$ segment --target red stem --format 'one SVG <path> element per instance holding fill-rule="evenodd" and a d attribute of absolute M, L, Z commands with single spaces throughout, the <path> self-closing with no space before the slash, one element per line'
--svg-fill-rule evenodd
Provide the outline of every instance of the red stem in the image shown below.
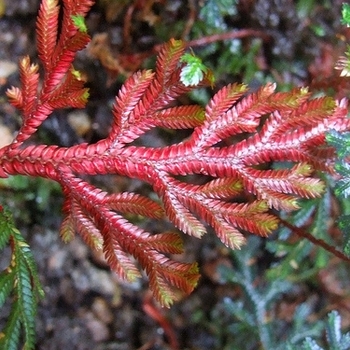
<path fill-rule="evenodd" d="M 330 245 L 323 240 L 316 238 L 306 231 L 300 228 L 295 226 L 280 218 L 279 219 L 279 220 L 283 225 L 289 229 L 294 233 L 300 237 L 305 238 L 316 245 L 323 248 L 324 249 L 342 260 L 349 262 L 350 262 L 350 257 L 347 256 L 343 253 L 334 247 L 334 246 Z"/>

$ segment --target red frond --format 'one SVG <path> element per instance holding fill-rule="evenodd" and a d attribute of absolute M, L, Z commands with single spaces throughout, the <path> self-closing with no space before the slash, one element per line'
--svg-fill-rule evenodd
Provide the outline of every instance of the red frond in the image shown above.
<path fill-rule="evenodd" d="M 124 84 L 120 90 L 116 99 L 113 110 L 114 119 L 108 139 L 109 139 L 111 143 L 116 143 L 117 138 L 124 138 L 123 142 L 131 142 L 140 135 L 135 132 L 133 137 L 125 139 L 124 133 L 130 129 L 135 124 L 142 124 L 142 121 L 146 114 L 147 110 L 142 103 L 141 98 L 150 84 L 154 76 L 154 74 L 149 70 L 143 70 L 145 71 L 140 71 L 132 75 Z M 139 129 L 141 129 L 139 125 Z"/>
<path fill-rule="evenodd" d="M 176 129 L 182 129 L 193 128 L 200 125 L 204 123 L 205 114 L 203 108 L 197 105 L 191 105 L 189 106 L 181 106 L 169 108 L 155 113 L 152 117 L 156 125 L 163 128 Z"/>
<path fill-rule="evenodd" d="M 80 235 L 89 247 L 95 250 L 101 250 L 103 242 L 103 238 L 99 230 L 96 226 L 91 217 L 85 213 L 78 203 L 73 203 L 72 208 L 72 214 L 74 218 L 74 225 L 75 229 Z"/>
<path fill-rule="evenodd" d="M 169 80 L 171 76 L 177 67 L 179 63 L 180 57 L 184 54 L 185 47 L 184 43 L 180 40 L 171 39 L 170 41 L 165 44 L 158 54 L 157 58 L 156 67 L 156 78 L 159 83 L 162 87 L 165 86 L 169 86 Z"/>
<path fill-rule="evenodd" d="M 259 214 L 255 215 L 251 218 L 241 217 L 236 217 L 233 215 L 228 216 L 228 220 L 234 225 L 242 230 L 264 237 L 266 237 L 270 234 L 277 229 L 279 220 L 274 216 L 266 213 L 267 214 Z"/>
<path fill-rule="evenodd" d="M 324 185 L 322 181 L 309 177 L 312 168 L 307 164 L 301 164 L 303 163 L 295 165 L 292 169 L 268 170 L 261 170 L 249 169 L 246 174 L 248 178 L 252 179 L 249 186 L 249 190 L 257 194 L 262 194 L 265 190 L 269 193 L 276 192 L 288 194 L 293 194 L 305 198 L 313 198 L 318 197 L 324 192 Z"/>
<path fill-rule="evenodd" d="M 23 102 L 22 106 L 23 120 L 28 119 L 34 111 L 37 103 L 37 100 L 39 77 L 38 71 L 39 67 L 37 64 L 31 64 L 29 56 L 26 56 L 21 59 L 19 64 L 20 72 L 20 76 L 22 87 L 21 92 Z"/>
<path fill-rule="evenodd" d="M 117 211 L 121 213 L 131 213 L 151 218 L 157 219 L 161 219 L 164 215 L 164 210 L 159 204 L 152 200 L 147 197 L 142 196 L 135 193 L 126 192 L 122 193 L 112 194 L 105 197 L 102 203 L 106 205 L 111 209 Z"/>
<path fill-rule="evenodd" d="M 172 261 L 165 257 L 161 256 L 154 256 L 153 258 L 157 263 L 157 269 L 146 270 L 149 276 L 150 288 L 156 298 L 163 307 L 170 307 L 173 302 L 178 299 L 180 295 L 179 292 L 188 294 L 192 292 L 198 282 L 199 277 L 198 271 L 198 267 L 196 263 L 190 264 L 180 263 Z"/>
<path fill-rule="evenodd" d="M 241 193 L 243 189 L 243 185 L 240 179 L 234 178 L 218 178 L 220 179 L 215 179 L 203 185 L 196 187 L 195 191 L 207 198 L 216 199 L 229 199 Z"/>
<path fill-rule="evenodd" d="M 64 0 L 64 3 L 67 8 L 69 8 L 71 13 L 75 15 L 79 15 L 84 16 L 88 13 L 93 5 L 94 5 L 95 1 L 91 0 L 85 0 L 81 1 L 73 0 Z"/>
<path fill-rule="evenodd" d="M 172 40 L 162 48 L 158 57 L 155 73 L 147 70 L 136 73 L 127 80 L 116 98 L 110 135 L 93 145 L 81 144 L 66 148 L 46 145 L 23 145 L 55 108 L 84 106 L 88 96 L 79 73 L 71 67 L 77 51 L 84 47 L 89 40 L 82 18 L 92 6 L 92 1 L 63 0 L 63 14 L 59 13 L 57 0 L 44 0 L 40 9 L 37 28 L 39 53 L 44 65 L 45 74 L 41 93 L 37 92 L 39 78 L 37 65 L 31 65 L 28 56 L 22 60 L 20 66 L 22 89 L 10 88 L 7 93 L 12 104 L 22 110 L 24 122 L 12 144 L 0 150 L 0 175 L 21 174 L 45 177 L 60 182 L 66 198 L 63 209 L 65 217 L 59 234 L 66 241 L 72 240 L 76 229 L 88 244 L 94 248 L 102 246 L 109 265 L 123 278 L 131 281 L 141 276 L 133 260 L 149 275 L 151 289 L 162 305 L 169 306 L 178 296 L 178 292 L 191 293 L 199 278 L 197 265 L 174 262 L 164 255 L 182 253 L 182 243 L 178 234 L 173 233 L 151 234 L 126 219 L 122 214 L 130 213 L 160 220 L 165 214 L 174 225 L 187 234 L 200 238 L 206 231 L 206 224 L 210 225 L 224 244 L 232 248 L 239 248 L 245 241 L 242 231 L 267 237 L 277 226 L 277 219 L 268 212 L 270 208 L 287 211 L 298 209 L 298 197 L 311 198 L 320 195 L 323 190 L 322 182 L 313 177 L 313 169 L 330 169 L 333 161 L 329 148 L 324 146 L 326 132 L 332 129 L 339 131 L 350 130 L 347 100 L 335 102 L 328 98 L 309 100 L 310 94 L 304 87 L 287 93 L 275 93 L 275 84 L 268 84 L 248 95 L 246 85 L 230 85 L 219 90 L 211 100 L 205 110 L 196 106 L 175 106 L 174 99 L 193 88 L 181 83 L 179 60 L 186 46 L 180 41 Z M 164 207 L 149 198 L 133 193 L 108 194 L 83 180 L 87 175 L 116 174 L 147 182 L 154 190 Z M 157 127 L 173 129 L 195 128 L 193 134 L 182 142 L 158 148 L 128 145 L 148 130 Z M 212 176 L 204 185 L 193 184 L 174 178 L 194 174 Z M 292 162 L 289 169 L 270 169 L 277 162 Z M 249 203 L 234 203 L 237 194 L 241 201 L 249 195 Z M 240 133 L 251 133 L 246 139 L 231 137 Z M 63 15 L 57 39 L 57 18 Z"/>
<path fill-rule="evenodd" d="M 183 205 L 176 195 L 176 191 L 170 190 L 162 194 L 162 198 L 166 214 L 170 220 L 174 223 L 176 227 L 186 234 L 199 238 L 203 236 L 206 232 L 206 230 L 202 223 Z"/>
<path fill-rule="evenodd" d="M 198 267 L 197 263 L 182 263 L 171 260 L 163 256 L 163 259 L 159 260 L 160 266 L 159 271 L 163 276 L 171 285 L 176 287 L 183 292 L 187 294 L 191 293 L 197 284 L 199 277 L 198 271 Z"/>
<path fill-rule="evenodd" d="M 117 273 L 120 278 L 127 281 L 132 282 L 141 277 L 141 275 L 139 271 L 131 260 L 129 256 L 125 253 L 125 249 L 120 246 L 116 237 L 114 237 L 114 231 L 110 231 L 110 235 L 104 237 L 103 247 L 103 251 L 106 259 L 109 265 L 113 271 Z"/>
<path fill-rule="evenodd" d="M 45 80 L 45 86 L 44 84 L 42 99 L 45 100 L 50 98 L 50 94 L 65 80 L 65 77 L 71 68 L 77 51 L 78 51 L 84 48 L 90 40 L 87 34 L 85 33 L 78 32 L 75 37 L 69 39 L 65 44 L 64 48 L 61 48 L 59 52 L 54 54 L 53 57 L 55 57 L 55 62 L 53 62 Z"/>
<path fill-rule="evenodd" d="M 63 241 L 63 242 L 68 243 L 74 239 L 75 235 L 75 229 L 74 218 L 71 212 L 67 215 L 66 215 L 61 224 L 59 232 L 60 236 Z"/>
<path fill-rule="evenodd" d="M 284 111 L 284 110 L 288 111 L 297 109 L 301 105 L 309 99 L 310 94 L 307 88 L 301 87 L 303 88 L 296 88 L 288 92 L 277 92 L 269 96 L 267 102 L 272 106 L 274 110 L 280 110 Z"/>
<path fill-rule="evenodd" d="M 173 303 L 175 301 L 179 299 L 179 296 L 177 292 L 165 279 L 161 274 L 154 271 L 149 274 L 149 287 L 152 293 L 155 298 L 160 304 L 163 307 L 169 308 Z"/>
<path fill-rule="evenodd" d="M 209 121 L 213 119 L 217 119 L 219 117 L 223 114 L 227 112 L 227 110 L 231 108 L 235 103 L 248 89 L 246 85 L 242 84 L 229 84 L 217 92 L 209 102 L 206 108 L 206 120 Z"/>
<path fill-rule="evenodd" d="M 152 235 L 147 238 L 147 242 L 145 242 L 149 247 L 151 249 L 155 249 L 160 252 L 164 253 L 173 254 L 179 254 L 183 253 L 183 242 L 179 234 L 172 232 L 164 232 L 164 233 Z"/>
<path fill-rule="evenodd" d="M 50 106 L 54 109 L 67 108 L 83 108 L 85 107 L 88 100 L 89 94 L 89 90 L 90 89 L 86 88 L 77 91 L 71 90 L 64 95 L 57 95 L 57 98 L 51 98 L 49 102 Z"/>
<path fill-rule="evenodd" d="M 59 11 L 58 0 L 43 0 L 41 3 L 37 20 L 37 29 L 36 27 L 38 56 L 42 62 L 45 72 L 49 72 L 51 66 L 52 60 L 52 56 L 54 52 L 57 41 L 58 29 L 58 21 Z"/>
<path fill-rule="evenodd" d="M 6 94 L 12 106 L 21 110 L 23 109 L 23 100 L 22 91 L 17 87 L 12 87 L 7 89 Z"/>
<path fill-rule="evenodd" d="M 268 97 L 274 92 L 275 86 L 272 84 L 267 84 L 256 92 L 248 95 L 243 98 L 238 102 L 235 101 L 246 91 L 245 85 L 230 85 L 228 90 L 226 86 L 216 94 L 209 103 L 206 109 L 206 119 L 203 125 L 197 128 L 193 134 L 191 140 L 192 144 L 200 148 L 212 146 L 230 136 L 243 132 L 254 132 L 259 124 L 261 117 L 268 113 L 273 111 L 274 107 L 268 103 Z"/>
<path fill-rule="evenodd" d="M 210 222 L 211 225 L 215 231 L 216 234 L 223 244 L 232 249 L 239 249 L 245 244 L 246 240 L 242 233 L 237 229 L 230 224 L 223 218 L 219 216 L 213 216 Z"/>
<path fill-rule="evenodd" d="M 83 108 L 87 102 L 88 94 L 88 89 L 84 87 L 85 82 L 82 78 L 80 72 L 76 70 L 71 66 L 67 73 L 63 78 L 61 82 L 49 96 L 49 103 L 56 108 L 60 108 L 75 107 L 75 105 L 79 105 L 75 108 Z"/>

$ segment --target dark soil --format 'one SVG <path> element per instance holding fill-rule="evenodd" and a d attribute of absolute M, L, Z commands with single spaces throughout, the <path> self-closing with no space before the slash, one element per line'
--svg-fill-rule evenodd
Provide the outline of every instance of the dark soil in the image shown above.
<path fill-rule="evenodd" d="M 215 274 L 217 265 L 223 262 L 228 263 L 227 252 L 211 234 L 200 241 L 186 238 L 186 254 L 180 259 L 197 260 L 200 264 L 203 276 L 198 287 L 192 295 L 177 303 L 169 310 L 161 310 L 150 300 L 146 278 L 132 285 L 123 283 L 107 267 L 102 257 L 92 253 L 79 238 L 67 245 L 61 243 L 58 233 L 62 200 L 60 193 L 54 188 L 44 207 L 39 205 L 37 187 L 22 192 L 37 191 L 27 201 L 19 200 L 10 189 L 5 194 L 7 205 L 12 207 L 20 230 L 26 237 L 36 258 L 46 297 L 40 303 L 37 325 L 37 350 L 96 350 L 175 349 L 176 345 L 150 312 L 149 307 L 167 319 L 176 337 L 179 349 L 221 349 L 222 344 L 213 330 L 215 323 L 211 311 L 228 293 Z M 314 5 L 313 11 L 302 19 L 296 15 L 296 1 L 286 0 L 241 0 L 235 14 L 224 19 L 227 30 L 248 28 L 262 31 L 272 38 L 265 43 L 260 54 L 266 74 L 270 74 L 282 83 L 289 84 L 308 83 L 312 77 L 312 63 L 322 58 L 323 51 L 334 39 L 339 30 L 339 15 L 342 1 L 323 2 L 333 6 Z M 111 117 L 110 107 L 122 81 L 115 72 L 106 69 L 100 61 L 93 57 L 86 50 L 78 55 L 76 66 L 86 74 L 91 93 L 90 102 L 81 115 L 69 110 L 55 112 L 43 126 L 34 141 L 68 146 L 85 141 L 94 142 L 107 135 Z M 128 7 L 120 5 L 120 10 L 113 7 L 112 2 L 104 1 L 102 5 L 94 7 L 87 20 L 90 32 L 93 37 L 98 33 L 107 33 L 106 47 L 117 57 L 120 49 L 131 55 L 151 51 L 154 46 L 176 34 L 156 31 L 157 27 L 152 21 L 162 21 L 171 29 L 178 21 L 185 30 L 189 16 L 188 5 L 192 4 L 197 14 L 199 6 L 206 1 L 164 0 L 155 2 L 148 13 L 142 13 L 142 9 L 135 8 L 128 43 L 123 42 L 123 25 Z M 17 62 L 20 57 L 28 54 L 36 61 L 35 38 L 35 23 L 39 0 L 5 0 L 5 11 L 0 20 L 0 68 L 9 62 Z M 0 120 L 12 133 L 18 128 L 19 118 L 14 109 L 7 103 L 4 92 L 11 85 L 19 85 L 19 75 L 17 70 L 1 79 L 0 88 Z M 127 189 L 148 194 L 150 190 L 145 184 L 116 177 L 99 177 L 92 180 L 109 190 L 119 191 Z M 148 135 L 145 141 L 154 146 L 161 146 L 167 143 L 170 136 L 155 132 Z M 160 223 L 142 222 L 145 227 L 156 232 L 164 230 Z M 133 65 L 120 62 L 121 67 L 126 75 L 131 72 Z M 227 83 L 232 77 L 228 73 L 220 78 L 218 85 Z M 275 70 L 278 62 L 294 68 L 281 71 Z M 311 29 L 318 26 L 324 30 L 323 35 L 317 35 Z M 0 267 L 7 265 L 6 252 L 0 259 Z M 0 318 L 0 327 L 6 318 L 6 306 Z M 189 29 L 188 40 L 194 39 Z M 134 1 L 119 1 L 130 5 Z M 215 67 L 215 54 L 212 58 Z"/>

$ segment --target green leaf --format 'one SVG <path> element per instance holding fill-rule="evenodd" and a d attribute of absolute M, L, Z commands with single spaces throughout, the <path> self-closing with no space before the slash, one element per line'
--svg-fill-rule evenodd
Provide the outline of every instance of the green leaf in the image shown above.
<path fill-rule="evenodd" d="M 325 350 L 319 346 L 314 340 L 310 338 L 306 338 L 302 345 L 302 350 Z M 295 350 L 300 347 L 298 346 L 296 347 L 294 347 L 293 350 Z"/>
<path fill-rule="evenodd" d="M 12 269 L 8 268 L 7 269 L 3 271 L 0 275 L 0 308 L 1 308 L 10 294 L 13 288 L 14 272 Z"/>
<path fill-rule="evenodd" d="M 87 33 L 87 28 L 86 26 L 84 17 L 80 15 L 72 15 L 71 18 L 74 24 L 78 29 L 80 32 Z"/>
<path fill-rule="evenodd" d="M 38 299 L 44 294 L 40 283 L 34 258 L 27 244 L 21 234 L 15 227 L 12 217 L 8 212 L 1 208 L 0 213 L 0 226 L 2 229 L 2 234 L 8 236 L 7 241 L 11 242 L 10 247 L 12 251 L 10 264 L 0 275 L 0 308 L 12 293 L 13 298 L 10 313 L 5 328 L 0 334 L 0 349 L 5 350 L 17 350 L 21 336 L 21 329 L 23 329 L 23 350 L 29 350 L 34 349 L 35 343 L 35 319 Z"/>
<path fill-rule="evenodd" d="M 19 302 L 17 299 L 13 304 L 11 310 L 10 315 L 7 321 L 4 331 L 0 333 L 0 349 L 5 350 L 18 350 L 19 345 L 21 325 L 20 320 L 20 307 Z"/>
<path fill-rule="evenodd" d="M 208 73 L 208 68 L 203 64 L 201 59 L 192 53 L 184 53 L 180 59 L 180 62 L 185 63 L 184 67 L 182 67 L 180 75 L 181 82 L 186 86 L 195 86 L 199 84 L 203 80 L 206 73 Z M 213 83 L 213 81 L 210 82 Z"/>
<path fill-rule="evenodd" d="M 350 348 L 350 333 L 342 335 L 341 332 L 341 317 L 337 311 L 333 311 L 328 314 L 328 320 L 326 328 L 326 332 L 327 340 L 330 346 L 329 349 L 332 350 L 346 350 Z"/>
<path fill-rule="evenodd" d="M 12 226 L 8 224 L 10 219 L 9 215 L 11 215 L 1 207 L 0 214 L 0 250 L 4 249 L 7 244 L 8 244 L 10 237 L 12 233 Z"/>
<path fill-rule="evenodd" d="M 350 5 L 345 3 L 343 3 L 342 14 L 342 19 L 341 23 L 345 25 L 350 26 Z"/>

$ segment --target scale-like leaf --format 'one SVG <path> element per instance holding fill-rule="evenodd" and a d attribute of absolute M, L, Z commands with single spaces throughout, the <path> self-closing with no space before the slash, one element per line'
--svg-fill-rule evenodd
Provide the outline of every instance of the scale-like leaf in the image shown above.
<path fill-rule="evenodd" d="M 40 5 L 40 7 L 37 19 L 37 26 L 36 30 L 37 36 L 37 43 L 38 55 L 42 62 L 45 70 L 47 73 L 51 67 L 52 59 L 52 55 L 54 51 L 56 45 L 58 32 L 58 23 L 59 11 L 58 0 L 43 0 Z"/>
<path fill-rule="evenodd" d="M 0 277 L 0 308 L 1 308 L 10 294 L 14 286 L 14 271 L 9 268 L 8 268 L 1 272 Z"/>
<path fill-rule="evenodd" d="M 21 316 L 19 301 L 15 300 L 12 305 L 10 314 L 7 320 L 6 326 L 0 334 L 0 348 L 3 350 L 17 350 L 20 342 L 21 320 Z M 34 347 L 27 347 L 26 350 L 34 349 Z"/>
<path fill-rule="evenodd" d="M 182 129 L 193 128 L 200 125 L 204 123 L 205 117 L 205 113 L 202 107 L 195 105 L 191 105 L 187 106 L 181 106 L 169 108 L 156 113 L 152 117 L 156 125 L 160 127 L 172 129 Z"/>
<path fill-rule="evenodd" d="M 127 192 L 122 192 L 124 193 L 113 194 L 106 196 L 103 202 L 111 209 L 123 213 L 131 213 L 151 218 L 158 219 L 162 218 L 164 215 L 164 211 L 162 207 L 156 202 L 148 198 L 135 193 Z"/>
<path fill-rule="evenodd" d="M 179 234 L 172 232 L 164 232 L 164 233 L 152 235 L 147 239 L 146 244 L 150 249 L 155 249 L 163 253 L 175 254 L 179 254 L 183 253 L 183 242 Z"/>

